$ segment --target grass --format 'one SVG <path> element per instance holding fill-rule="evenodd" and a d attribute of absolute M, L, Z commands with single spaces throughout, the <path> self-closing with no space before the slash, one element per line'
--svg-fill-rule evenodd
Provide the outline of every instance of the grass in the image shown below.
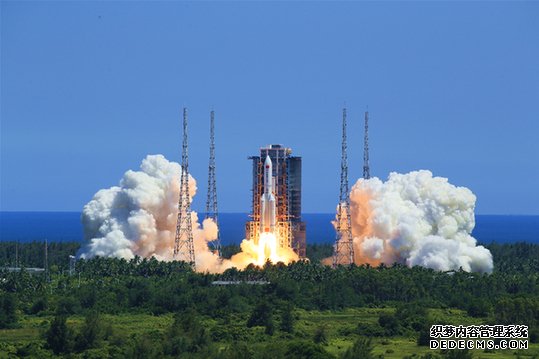
<path fill-rule="evenodd" d="M 329 340 L 325 350 L 335 355 L 339 355 L 353 344 L 354 340 L 360 337 L 350 329 L 355 329 L 359 323 L 373 324 L 377 321 L 380 314 L 394 312 L 394 308 L 351 308 L 336 312 L 330 311 L 323 312 L 297 310 L 300 318 L 296 324 L 296 330 L 305 332 L 311 339 L 317 327 L 325 324 Z M 385 359 L 398 359 L 415 354 L 424 354 L 436 352 L 426 347 L 416 345 L 416 336 L 410 337 L 399 337 L 373 338 L 374 355 L 382 354 Z M 477 325 L 486 323 L 486 318 L 474 318 L 467 315 L 465 311 L 454 309 L 429 309 L 428 314 L 435 322 L 457 325 Z M 517 350 L 500 350 L 490 353 L 486 353 L 481 350 L 473 350 L 474 358 L 481 359 L 517 358 Z M 529 343 L 529 349 L 519 351 L 518 355 L 523 358 L 539 357 L 539 344 Z"/>
<path fill-rule="evenodd" d="M 318 327 L 325 326 L 329 343 L 325 346 L 327 351 L 337 356 L 346 350 L 359 336 L 354 332 L 359 323 L 375 324 L 381 313 L 393 312 L 394 308 L 351 308 L 339 311 L 308 311 L 299 309 L 294 312 L 296 317 L 294 337 L 311 341 Z M 103 315 L 103 322 L 112 327 L 113 332 L 127 337 L 150 332 L 163 332 L 169 327 L 173 320 L 173 315 L 169 314 L 157 316 L 146 314 L 120 314 L 116 315 Z M 42 335 L 48 327 L 51 316 L 42 317 L 21 315 L 18 328 L 6 330 L 0 330 L 0 358 L 4 357 L 8 347 L 26 344 L 30 342 L 43 341 Z M 237 335 L 240 340 L 250 343 L 255 349 L 264 343 L 276 340 L 284 340 L 288 337 L 277 329 L 273 337 L 266 336 L 262 327 L 246 328 L 245 324 L 248 314 L 244 313 L 231 317 L 230 324 L 224 325 L 219 321 L 210 318 L 204 319 L 204 324 L 210 331 L 220 327 Z M 385 359 L 401 358 L 415 354 L 425 354 L 434 352 L 427 347 L 420 347 L 416 345 L 416 336 L 404 337 L 373 338 L 374 353 L 383 355 Z M 430 317 L 441 323 L 458 324 L 468 325 L 485 323 L 487 319 L 469 317 L 464 311 L 453 309 L 432 309 L 428 311 Z M 486 353 L 481 350 L 473 350 L 474 358 L 485 359 L 517 358 L 515 350 L 501 350 L 491 353 Z M 531 358 L 535 355 L 539 357 L 539 344 L 530 344 L 529 349 L 518 352 L 521 358 Z M 81 326 L 84 320 L 83 316 L 71 316 L 68 320 L 68 326 L 76 329 Z M 226 346 L 226 342 L 219 342 L 220 347 Z M 278 328 L 278 316 L 276 315 L 276 328 Z"/>

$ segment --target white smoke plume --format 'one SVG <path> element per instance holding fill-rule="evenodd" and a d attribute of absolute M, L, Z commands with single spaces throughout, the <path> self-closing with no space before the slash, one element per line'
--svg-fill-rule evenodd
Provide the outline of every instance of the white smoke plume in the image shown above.
<path fill-rule="evenodd" d="M 118 186 L 98 191 L 90 202 L 83 207 L 82 222 L 87 243 L 81 250 L 80 258 L 90 258 L 96 256 L 130 259 L 137 255 L 145 258 L 154 257 L 159 260 L 172 260 L 177 220 L 181 167 L 178 163 L 170 162 L 162 155 L 148 155 L 142 162 L 140 171 L 126 171 Z M 196 267 L 198 271 L 221 272 L 232 267 L 243 268 L 251 263 L 261 265 L 265 263 L 264 251 L 250 241 L 244 240 L 241 245 L 242 252 L 234 256 L 229 260 L 222 260 L 208 248 L 208 242 L 216 239 L 218 231 L 217 224 L 210 219 L 205 219 L 200 226 L 197 213 L 192 211 L 192 220 Z M 287 262 L 299 259 L 292 250 L 279 248 L 276 253 L 272 253 L 271 258 L 273 262 L 280 261 Z M 195 179 L 189 175 L 190 198 L 194 196 L 197 188 Z"/>
<path fill-rule="evenodd" d="M 155 256 L 159 260 L 172 260 L 178 209 L 178 199 L 181 169 L 179 164 L 167 161 L 163 155 L 149 155 L 143 160 L 139 171 L 130 170 L 125 173 L 118 186 L 98 191 L 90 202 L 84 206 L 82 216 L 85 238 L 88 242 L 81 252 L 81 258 L 87 258 L 95 256 L 116 257 L 130 259 L 137 255 L 143 257 Z M 208 249 L 208 242 L 217 238 L 217 225 L 210 220 L 204 220 L 202 227 L 198 222 L 198 215 L 193 211 L 192 216 L 194 243 L 198 256 L 196 264 L 204 271 L 218 264 L 218 257 Z M 189 185 L 191 198 L 196 194 L 196 180 L 189 176 Z"/>
<path fill-rule="evenodd" d="M 351 201 L 352 233 L 354 239 L 355 261 L 358 264 L 368 263 L 374 265 L 384 263 L 389 265 L 396 262 L 412 266 L 418 265 L 443 271 L 461 269 L 471 272 L 491 272 L 493 267 L 491 252 L 484 247 L 476 245 L 476 239 L 470 235 L 475 225 L 474 210 L 476 197 L 468 188 L 453 186 L 446 178 L 434 177 L 430 171 L 423 170 L 411 172 L 407 174 L 391 173 L 387 181 L 383 183 L 379 178 L 361 179 L 353 186 L 350 196 Z"/>
<path fill-rule="evenodd" d="M 470 234 L 474 226 L 474 213 L 475 197 L 469 189 L 450 185 L 445 178 L 435 177 L 428 170 L 403 174 L 392 173 L 386 183 L 376 178 L 357 181 L 351 192 L 351 208 L 356 264 L 404 263 L 410 266 L 419 265 L 440 270 L 456 270 L 461 268 L 467 271 L 492 272 L 492 258 L 490 252 L 482 246 L 476 246 L 476 241 Z M 172 260 L 177 217 L 181 167 L 178 163 L 168 161 L 161 155 L 149 155 L 142 162 L 140 171 L 126 171 L 118 186 L 98 191 L 93 198 L 83 209 L 82 220 L 87 243 L 81 250 L 81 258 L 89 258 L 94 256 L 117 257 L 129 259 L 136 255 L 147 258 L 154 256 L 160 260 Z M 208 243 L 217 237 L 218 227 L 210 218 L 199 223 L 197 214 L 193 211 L 192 219 L 197 271 L 221 272 L 232 267 L 243 268 L 251 263 L 262 266 L 267 257 L 274 262 L 282 261 L 286 263 L 299 259 L 291 249 L 276 248 L 269 243 L 264 247 L 243 239 L 241 246 L 242 251 L 228 260 L 222 260 L 208 248 Z M 191 198 L 196 194 L 196 181 L 190 176 L 189 180 Z"/>

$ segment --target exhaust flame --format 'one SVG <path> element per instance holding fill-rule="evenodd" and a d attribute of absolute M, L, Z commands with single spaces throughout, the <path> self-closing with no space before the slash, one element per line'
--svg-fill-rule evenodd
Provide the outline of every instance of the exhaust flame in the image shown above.
<path fill-rule="evenodd" d="M 258 260 L 256 264 L 261 265 L 261 260 L 264 261 L 269 260 L 274 263 L 278 262 L 277 251 L 277 240 L 276 236 L 272 233 L 262 233 L 259 240 L 258 247 Z"/>
<path fill-rule="evenodd" d="M 130 259 L 137 255 L 148 258 L 153 256 L 160 260 L 173 260 L 172 256 L 175 237 L 181 169 L 179 163 L 169 162 L 163 155 L 148 155 L 142 162 L 140 171 L 127 170 L 118 186 L 98 191 L 89 203 L 84 206 L 82 216 L 86 244 L 80 251 L 80 258 L 90 258 L 95 256 L 114 257 Z M 215 240 L 219 229 L 214 221 L 206 218 L 200 225 L 197 213 L 193 211 L 192 217 L 196 265 L 198 271 L 218 273 L 233 267 L 242 269 L 251 264 L 262 266 L 268 260 L 274 263 L 281 262 L 288 263 L 300 259 L 291 248 L 280 248 L 278 239 L 273 233 L 266 233 L 261 236 L 258 244 L 244 239 L 241 244 L 241 252 L 235 255 L 229 260 L 223 260 L 210 250 L 208 242 Z M 196 180 L 189 175 L 191 200 L 196 192 Z"/>
<path fill-rule="evenodd" d="M 272 233 L 262 233 L 257 245 L 254 241 L 244 239 L 241 244 L 241 252 L 231 257 L 230 261 L 223 260 L 223 263 L 231 262 L 233 266 L 241 269 L 250 264 L 261 266 L 265 264 L 268 260 L 274 263 L 282 262 L 286 264 L 299 260 L 299 258 L 295 252 L 290 248 L 281 248 L 278 243 L 278 238 Z"/>

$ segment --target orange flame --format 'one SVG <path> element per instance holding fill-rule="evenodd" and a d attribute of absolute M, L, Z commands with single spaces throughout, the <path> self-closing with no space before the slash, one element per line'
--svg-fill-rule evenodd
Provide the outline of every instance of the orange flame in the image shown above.
<path fill-rule="evenodd" d="M 241 269 L 250 264 L 261 266 L 265 264 L 268 260 L 274 264 L 280 262 L 287 264 L 299 260 L 298 255 L 291 249 L 293 248 L 280 247 L 278 239 L 274 233 L 261 233 L 258 243 L 255 243 L 251 240 L 243 240 L 241 244 L 241 252 L 235 255 L 230 259 L 231 265 Z"/>

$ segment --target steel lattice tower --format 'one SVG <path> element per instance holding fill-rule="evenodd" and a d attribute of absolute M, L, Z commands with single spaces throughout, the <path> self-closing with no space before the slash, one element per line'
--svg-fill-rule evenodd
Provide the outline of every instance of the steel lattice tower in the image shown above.
<path fill-rule="evenodd" d="M 348 176 L 347 145 L 347 141 L 346 130 L 347 126 L 346 121 L 347 113 L 346 108 L 343 108 L 342 119 L 342 146 L 341 169 L 341 177 L 339 202 L 337 210 L 336 231 L 336 240 L 334 246 L 333 263 L 333 267 L 340 265 L 351 265 L 354 261 L 354 257 L 353 240 L 351 226 L 350 203 L 349 195 Z"/>
<path fill-rule="evenodd" d="M 174 251 L 174 258 L 189 263 L 194 270 L 196 269 L 195 262 L 195 257 L 191 217 L 191 203 L 189 193 L 188 149 L 187 118 L 187 109 L 183 107 L 183 135 L 182 154 L 181 173 L 177 223 Z"/>
<path fill-rule="evenodd" d="M 44 263 L 46 279 L 49 283 L 50 281 L 50 275 L 48 261 L 48 241 L 49 240 L 45 239 L 44 250 Z"/>
<path fill-rule="evenodd" d="M 218 212 L 217 199 L 216 180 L 215 171 L 216 167 L 215 160 L 215 148 L 214 125 L 214 113 L 213 109 L 210 113 L 210 151 L 209 155 L 208 178 L 208 184 L 206 206 L 206 213 L 205 218 L 211 218 L 218 226 Z M 221 258 L 221 249 L 220 234 L 218 230 L 216 239 L 209 243 Z"/>
<path fill-rule="evenodd" d="M 368 123 L 369 115 L 368 111 L 365 112 L 364 133 L 364 157 L 363 174 L 363 178 L 365 179 L 369 179 L 370 177 L 369 157 L 369 153 L 368 132 Z"/>

